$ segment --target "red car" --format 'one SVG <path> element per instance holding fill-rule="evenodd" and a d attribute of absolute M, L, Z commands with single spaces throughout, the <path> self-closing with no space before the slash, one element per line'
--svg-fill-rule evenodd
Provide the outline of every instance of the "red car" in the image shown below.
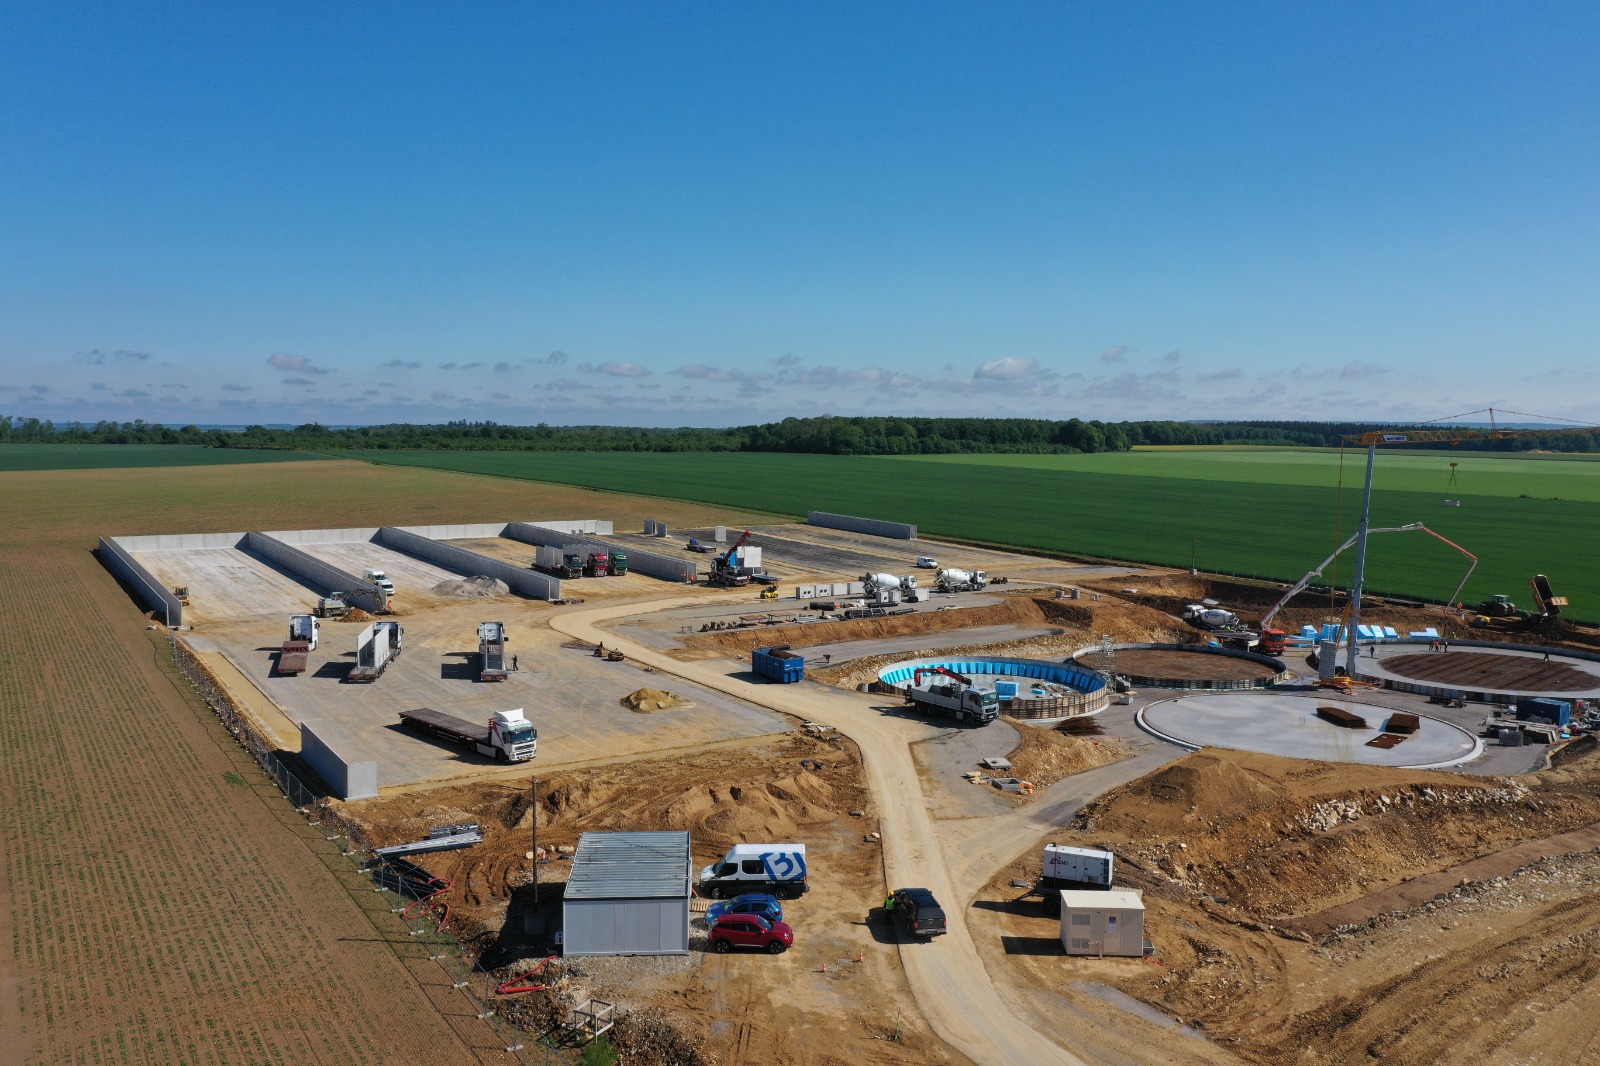
<path fill-rule="evenodd" d="M 736 947 L 764 948 L 770 954 L 780 954 L 792 946 L 794 937 L 792 928 L 782 921 L 770 922 L 759 915 L 737 913 L 724 915 L 714 920 L 710 930 L 710 947 L 714 952 L 725 953 Z"/>

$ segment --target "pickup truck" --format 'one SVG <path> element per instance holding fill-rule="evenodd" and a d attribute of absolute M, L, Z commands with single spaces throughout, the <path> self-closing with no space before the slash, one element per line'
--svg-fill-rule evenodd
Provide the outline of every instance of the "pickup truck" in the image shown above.
<path fill-rule="evenodd" d="M 895 928 L 907 936 L 929 938 L 946 932 L 946 915 L 929 889 L 923 888 L 901 888 L 893 891 L 890 896 L 891 907 L 890 912 Z"/>

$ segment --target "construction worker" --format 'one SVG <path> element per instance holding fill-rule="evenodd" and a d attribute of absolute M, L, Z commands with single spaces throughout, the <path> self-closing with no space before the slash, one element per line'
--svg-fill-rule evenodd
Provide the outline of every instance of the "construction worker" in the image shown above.
<path fill-rule="evenodd" d="M 886 914 L 892 917 L 892 913 L 895 906 L 895 898 L 892 892 L 884 900 L 883 908 Z"/>
<path fill-rule="evenodd" d="M 513 671 L 515 672 L 519 670 L 518 660 L 518 656 L 514 654 L 512 659 L 513 667 Z"/>

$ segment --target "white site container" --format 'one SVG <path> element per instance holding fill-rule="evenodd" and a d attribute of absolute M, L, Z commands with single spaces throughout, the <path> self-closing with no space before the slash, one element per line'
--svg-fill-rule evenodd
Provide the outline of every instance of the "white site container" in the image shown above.
<path fill-rule="evenodd" d="M 1114 889 L 1106 891 L 1082 890 L 1061 890 L 1060 895 L 1060 939 L 1068 956 L 1103 956 L 1142 957 L 1144 950 L 1144 906 L 1140 892 L 1130 889 Z"/>

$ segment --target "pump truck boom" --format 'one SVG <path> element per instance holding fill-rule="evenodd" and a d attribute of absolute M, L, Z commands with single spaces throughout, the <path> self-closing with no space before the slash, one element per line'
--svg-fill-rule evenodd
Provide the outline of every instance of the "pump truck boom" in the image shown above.
<path fill-rule="evenodd" d="M 1322 573 L 1336 558 L 1360 539 L 1361 534 L 1357 533 L 1349 538 L 1332 553 L 1291 587 L 1262 617 L 1259 624 L 1260 636 L 1260 650 L 1267 655 L 1279 655 L 1285 651 L 1287 638 L 1284 630 L 1272 627 L 1272 622 L 1283 607 Z M 1420 531 L 1425 532 L 1466 556 L 1470 561 L 1467 571 L 1447 602 L 1454 604 L 1478 562 L 1477 556 L 1418 522 L 1395 527 L 1368 529 L 1369 534 L 1393 532 Z"/>
<path fill-rule="evenodd" d="M 413 731 L 468 745 L 477 753 L 494 758 L 503 763 L 533 760 L 537 752 L 537 730 L 526 718 L 522 709 L 494 713 L 485 726 L 478 726 L 459 718 L 427 707 L 398 712 L 402 725 Z"/>

